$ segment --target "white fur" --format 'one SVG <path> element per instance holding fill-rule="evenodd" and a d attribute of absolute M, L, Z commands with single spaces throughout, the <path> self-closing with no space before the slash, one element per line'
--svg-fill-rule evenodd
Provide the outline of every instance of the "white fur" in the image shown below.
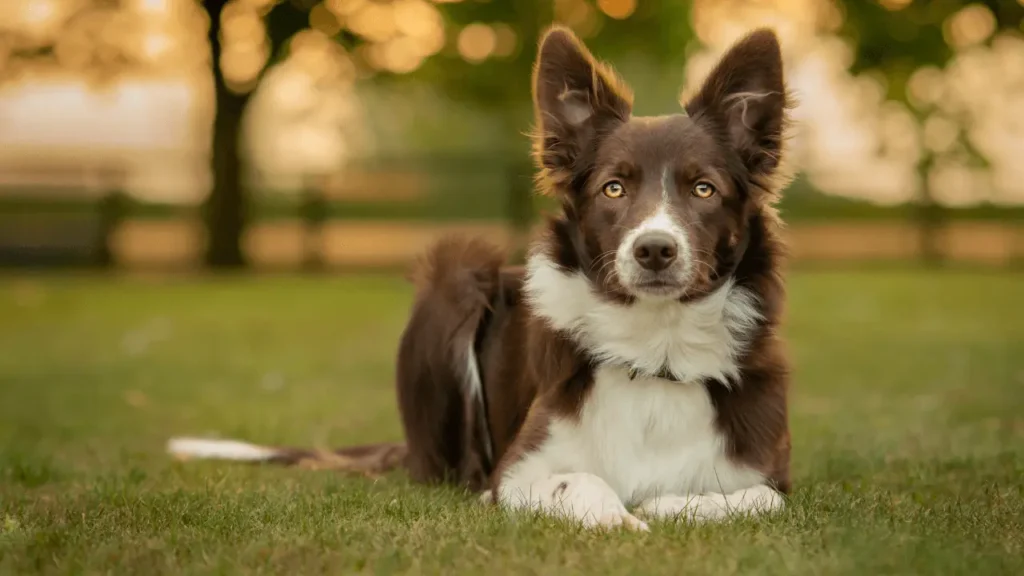
<path fill-rule="evenodd" d="M 550 495 L 551 478 L 573 473 L 589 473 L 602 479 L 621 503 L 635 505 L 659 496 L 673 495 L 728 494 L 763 484 L 764 476 L 752 468 L 733 462 L 726 454 L 725 440 L 715 427 L 715 411 L 705 387 L 698 384 L 682 384 L 654 378 L 629 379 L 626 369 L 603 365 L 596 371 L 593 385 L 577 420 L 556 417 L 550 422 L 547 439 L 534 451 L 526 455 L 506 472 L 499 487 L 499 500 L 513 507 L 546 505 L 557 512 L 560 508 Z M 599 510 L 611 509 L 608 494 L 591 495 L 590 506 Z M 581 492 L 572 500 L 578 507 L 584 497 Z"/>
<path fill-rule="evenodd" d="M 594 111 L 585 92 L 578 90 L 570 90 L 566 89 L 559 97 L 562 107 L 562 114 L 564 119 L 572 126 L 580 126 L 592 116 Z"/>
<path fill-rule="evenodd" d="M 754 295 L 728 281 L 716 291 L 697 301 L 686 304 L 673 300 L 640 300 L 629 306 L 604 300 L 594 293 L 588 280 L 581 274 L 564 271 L 543 254 L 533 254 L 528 263 L 528 274 L 525 290 L 534 313 L 547 320 L 551 327 L 572 333 L 580 344 L 599 362 L 625 363 L 654 375 L 666 366 L 680 381 L 689 382 L 711 377 L 727 385 L 739 374 L 738 358 L 746 343 L 745 333 L 761 318 Z"/>
<path fill-rule="evenodd" d="M 667 495 L 654 497 L 644 501 L 639 507 L 636 513 L 649 518 L 676 518 L 689 520 L 694 522 L 719 520 L 731 515 L 743 515 L 766 514 L 782 509 L 784 505 L 784 499 L 777 491 L 763 484 L 739 490 L 728 494 L 716 493 L 708 493 L 690 496 Z"/>
<path fill-rule="evenodd" d="M 734 93 L 726 97 L 723 101 L 731 107 L 740 107 L 738 119 L 743 127 L 749 131 L 754 131 L 753 127 L 748 121 L 746 117 L 750 100 L 759 100 L 774 95 L 778 95 L 778 92 L 768 91 L 756 92 L 748 91 Z"/>
<path fill-rule="evenodd" d="M 679 293 L 667 293 L 657 300 L 676 300 L 681 294 L 681 290 L 689 281 L 693 272 L 693 263 L 692 250 L 685 230 L 678 224 L 669 211 L 667 202 L 662 202 L 654 214 L 643 221 L 623 238 L 616 252 L 615 267 L 620 279 L 627 285 L 633 285 L 646 273 L 634 257 L 634 246 L 638 238 L 647 232 L 658 231 L 667 233 L 676 241 L 678 253 L 676 261 L 669 270 L 673 270 L 681 288 Z"/>
<path fill-rule="evenodd" d="M 496 498 L 511 508 L 538 508 L 583 520 L 578 510 L 622 516 L 619 506 L 640 505 L 639 512 L 655 517 L 674 516 L 706 521 L 724 517 L 731 511 L 774 510 L 781 506 L 782 496 L 764 484 L 763 474 L 727 456 L 726 440 L 716 427 L 716 411 L 702 378 L 715 378 L 725 385 L 739 373 L 738 357 L 746 343 L 745 335 L 760 317 L 753 294 L 728 282 L 715 292 L 695 302 L 641 300 L 627 306 L 601 299 L 582 275 L 563 270 L 540 253 L 530 257 L 525 290 L 534 313 L 545 319 L 553 328 L 570 332 L 598 361 L 611 361 L 596 368 L 593 385 L 577 418 L 554 417 L 549 424 L 547 439 L 503 473 Z M 681 382 L 643 376 L 631 380 L 624 362 L 653 374 L 666 365 Z M 559 494 L 569 494 L 570 510 Z"/>
<path fill-rule="evenodd" d="M 578 521 L 586 527 L 611 527 L 624 526 L 632 529 L 647 530 L 647 525 L 630 514 L 617 494 L 602 478 L 592 473 L 580 472 L 572 472 L 561 474 L 547 474 L 526 485 L 507 482 L 499 490 L 501 501 L 505 504 L 518 509 L 531 509 L 566 519 Z"/>
<path fill-rule="evenodd" d="M 167 445 L 167 451 L 176 457 L 183 458 L 218 459 L 240 461 L 267 461 L 280 454 L 278 450 L 239 441 L 192 438 L 172 438 Z"/>
<path fill-rule="evenodd" d="M 486 410 L 483 404 L 483 393 L 479 367 L 474 347 L 474 343 L 471 340 L 467 347 L 467 361 L 465 378 L 465 382 L 469 396 L 473 402 L 477 404 L 480 408 L 477 412 L 479 417 L 483 423 L 484 431 L 489 431 L 489 427 Z M 482 434 L 484 442 L 484 448 L 488 459 L 493 461 L 493 449 L 489 433 Z"/>
<path fill-rule="evenodd" d="M 662 199 L 663 203 L 668 203 L 670 196 L 670 190 L 672 187 L 672 182 L 671 177 L 672 173 L 670 167 L 664 167 L 661 181 L 662 185 Z"/>

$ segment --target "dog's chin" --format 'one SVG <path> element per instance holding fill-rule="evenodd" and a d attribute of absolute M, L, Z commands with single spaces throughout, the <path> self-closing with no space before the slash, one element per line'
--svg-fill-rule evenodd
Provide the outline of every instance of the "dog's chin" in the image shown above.
<path fill-rule="evenodd" d="M 625 285 L 626 290 L 636 297 L 641 299 L 652 300 L 673 300 L 683 297 L 689 285 L 680 279 L 672 278 L 653 277 L 651 278 L 637 278 Z"/>

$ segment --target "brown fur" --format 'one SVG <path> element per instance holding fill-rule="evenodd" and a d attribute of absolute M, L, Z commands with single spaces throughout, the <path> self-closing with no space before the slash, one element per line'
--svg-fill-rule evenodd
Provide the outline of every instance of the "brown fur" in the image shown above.
<path fill-rule="evenodd" d="M 500 288 L 498 271 L 505 255 L 482 241 L 448 238 L 440 242 L 421 259 L 414 275 L 417 293 L 410 320 L 401 340 L 397 362 L 398 400 L 409 451 L 406 464 L 413 479 L 422 482 L 457 481 L 477 489 L 483 485 L 492 466 L 484 444 L 490 442 L 481 405 L 466 393 L 466 352 L 476 342 L 478 329 Z"/>

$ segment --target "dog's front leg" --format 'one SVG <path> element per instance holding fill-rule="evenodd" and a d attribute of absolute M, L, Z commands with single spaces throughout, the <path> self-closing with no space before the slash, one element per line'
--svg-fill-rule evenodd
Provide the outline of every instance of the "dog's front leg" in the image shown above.
<path fill-rule="evenodd" d="M 753 487 L 739 490 L 729 494 L 709 493 L 682 496 L 676 495 L 657 496 L 644 501 L 637 509 L 638 514 L 647 518 L 681 519 L 696 522 L 721 520 L 731 515 L 747 515 L 766 514 L 781 509 L 784 505 L 784 497 L 778 492 L 767 485 L 758 485 Z"/>
<path fill-rule="evenodd" d="M 621 527 L 644 531 L 648 530 L 647 525 L 628 512 L 620 498 L 604 480 L 594 474 L 582 473 L 553 474 L 534 480 L 513 474 L 506 476 L 498 490 L 498 500 L 501 505 L 511 509 L 532 509 L 554 516 L 577 521 L 589 528 L 606 528 Z"/>

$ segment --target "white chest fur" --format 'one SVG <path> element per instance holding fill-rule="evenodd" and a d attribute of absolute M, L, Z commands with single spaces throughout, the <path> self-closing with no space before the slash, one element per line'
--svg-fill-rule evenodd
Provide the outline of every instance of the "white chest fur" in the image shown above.
<path fill-rule="evenodd" d="M 538 254 L 531 256 L 527 266 L 526 294 L 534 313 L 544 318 L 552 328 L 571 333 L 595 360 L 629 364 L 654 375 L 667 367 L 680 381 L 689 382 L 710 377 L 726 384 L 739 375 L 738 358 L 747 342 L 747 335 L 761 318 L 754 295 L 729 281 L 714 292 L 697 301 L 684 304 L 674 301 L 640 301 L 628 306 L 605 300 L 595 294 L 588 280 L 581 274 L 562 270 L 547 257 Z"/>
<path fill-rule="evenodd" d="M 732 462 L 725 454 L 726 442 L 715 426 L 715 411 L 705 388 L 699 385 L 674 383 L 662 380 L 640 378 L 630 381 L 624 369 L 604 366 L 598 370 L 578 421 L 558 418 L 550 423 L 548 439 L 535 451 L 527 455 L 505 475 L 506 489 L 525 488 L 537 480 L 556 474 L 581 472 L 593 474 L 605 480 L 623 502 L 630 505 L 661 494 L 699 494 L 707 492 L 727 493 L 756 485 L 763 481 L 762 475 L 746 466 Z"/>
<path fill-rule="evenodd" d="M 729 282 L 697 302 L 642 301 L 626 306 L 600 298 L 583 275 L 561 269 L 540 253 L 530 257 L 525 291 L 533 311 L 557 330 L 569 332 L 593 359 L 604 364 L 598 368 L 577 419 L 558 415 L 549 422 L 547 439 L 508 468 L 499 482 L 498 500 L 512 507 L 534 507 L 568 515 L 592 524 L 643 526 L 625 507 L 635 505 L 650 514 L 691 514 L 707 518 L 720 516 L 724 511 L 765 505 L 771 509 L 781 501 L 773 490 L 764 486 L 762 474 L 727 457 L 727 441 L 716 427 L 716 412 L 702 379 L 717 379 L 723 386 L 739 374 L 738 362 L 751 328 L 761 319 L 755 296 Z M 625 363 L 654 374 L 667 366 L 682 383 L 643 377 L 630 381 Z"/>

